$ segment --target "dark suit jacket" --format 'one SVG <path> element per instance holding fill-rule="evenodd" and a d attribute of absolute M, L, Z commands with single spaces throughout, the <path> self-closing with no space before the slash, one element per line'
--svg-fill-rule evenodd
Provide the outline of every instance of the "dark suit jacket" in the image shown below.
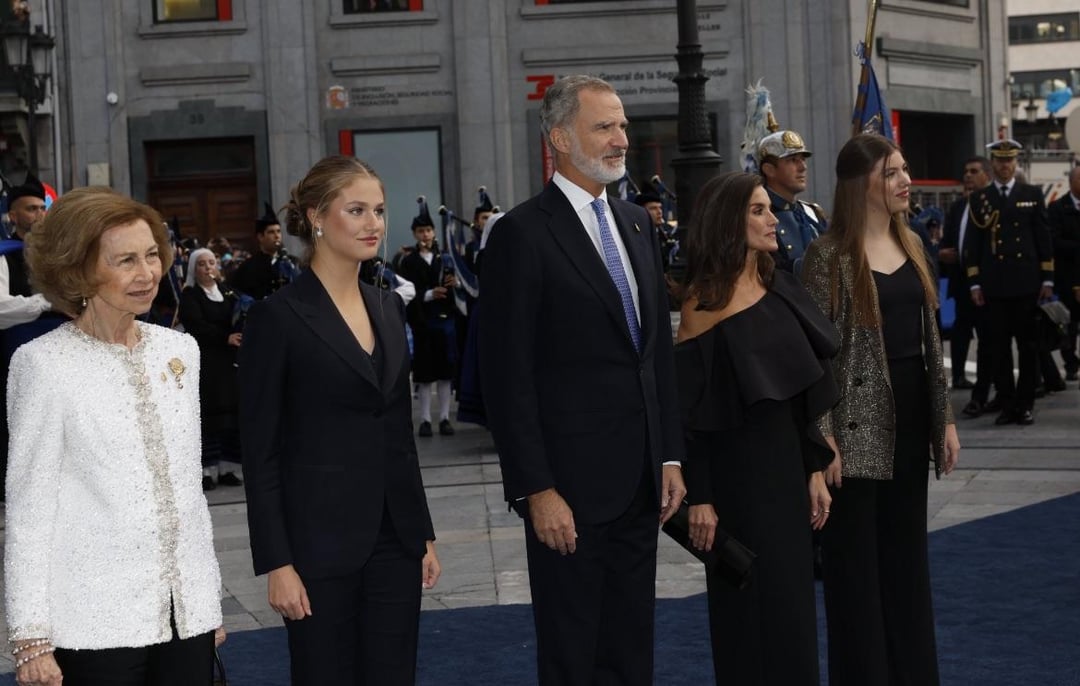
<path fill-rule="evenodd" d="M 640 207 L 614 198 L 609 201 L 638 285 L 643 346 L 640 356 L 633 346 L 617 290 L 603 262 L 567 198 L 552 182 L 542 192 L 505 215 L 485 248 L 483 305 L 480 323 L 481 380 L 489 421 L 500 457 L 506 498 L 510 502 L 551 487 L 557 488 L 582 523 L 601 523 L 618 517 L 630 505 L 643 473 L 651 473 L 659 500 L 661 461 L 681 460 L 684 451 L 674 376 L 670 319 L 657 239 L 648 214 Z"/>
<path fill-rule="evenodd" d="M 969 209 L 968 233 L 965 239 L 965 269 L 971 286 L 979 285 L 988 298 L 1035 296 L 1039 291 L 1043 282 L 1053 280 L 1053 253 L 1042 192 L 1038 187 L 1016 182 L 1007 198 L 1002 196 L 996 183 L 971 193 L 968 199 Z"/>
<path fill-rule="evenodd" d="M 1067 303 L 1074 312 L 1080 311 L 1074 295 L 1074 288 L 1080 288 L 1080 210 L 1077 210 L 1071 195 L 1067 193 L 1063 197 L 1056 200 L 1048 206 L 1048 220 L 1054 248 L 1055 270 L 1055 289 L 1063 301 Z"/>
<path fill-rule="evenodd" d="M 376 335 L 376 355 L 383 358 L 379 377 L 313 271 L 308 270 L 287 286 L 252 308 L 246 324 L 240 359 L 241 406 L 240 411 L 241 438 L 250 535 L 255 572 L 261 574 L 291 563 L 302 577 L 333 577 L 355 572 L 365 564 L 377 538 L 385 504 L 402 545 L 419 558 L 434 535 L 423 488 L 412 431 L 409 368 L 402 299 L 367 284 L 359 285 Z"/>
<path fill-rule="evenodd" d="M 232 319 L 235 302 L 234 297 L 224 294 L 223 302 L 212 302 L 202 288 L 196 285 L 183 289 L 180 298 L 179 317 L 185 331 L 195 339 L 199 346 L 201 360 L 200 377 L 200 408 L 204 426 L 209 418 L 222 415 L 233 415 L 231 428 L 235 429 L 235 418 L 238 402 L 236 360 L 238 348 L 228 344 L 228 338 L 233 332 Z"/>
<path fill-rule="evenodd" d="M 961 198 L 952 203 L 945 214 L 942 237 L 938 249 L 957 249 L 958 255 L 962 254 L 963 247 L 959 242 L 959 230 L 964 211 L 967 206 L 967 199 Z M 941 276 L 948 278 L 948 285 L 947 296 L 954 299 L 965 298 L 970 299 L 970 291 L 965 271 L 961 267 L 961 262 L 951 264 L 939 264 L 938 269 Z M 969 221 L 968 229 L 965 235 L 965 240 L 970 234 L 971 225 Z"/>

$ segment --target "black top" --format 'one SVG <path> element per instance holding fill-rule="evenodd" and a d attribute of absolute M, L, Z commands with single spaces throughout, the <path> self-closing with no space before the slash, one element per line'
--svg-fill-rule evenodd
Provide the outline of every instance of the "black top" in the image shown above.
<path fill-rule="evenodd" d="M 834 326 L 820 311 L 791 274 L 776 271 L 771 289 L 756 304 L 723 320 L 704 333 L 675 345 L 675 365 L 685 429 L 690 432 L 715 432 L 732 430 L 744 424 L 751 406 L 763 400 L 785 401 L 800 396 L 806 420 L 804 460 L 807 472 L 820 470 L 832 460 L 832 454 L 814 421 L 832 408 L 839 396 L 829 361 L 839 349 L 839 336 Z M 688 447 L 688 461 L 684 465 L 688 483 L 701 484 L 705 479 L 691 477 L 696 461 Z"/>
<path fill-rule="evenodd" d="M 922 356 L 922 309 L 925 303 L 925 293 L 914 264 L 908 259 L 903 265 L 890 274 L 872 271 L 878 293 L 879 304 L 882 320 L 882 330 L 886 355 L 889 360 Z"/>

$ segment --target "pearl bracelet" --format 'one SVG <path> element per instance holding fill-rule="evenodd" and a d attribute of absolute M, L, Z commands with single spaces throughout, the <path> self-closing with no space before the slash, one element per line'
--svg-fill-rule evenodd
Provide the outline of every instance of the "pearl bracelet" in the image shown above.
<path fill-rule="evenodd" d="M 16 669 L 38 658 L 51 653 L 55 652 L 55 647 L 51 646 L 48 646 L 25 657 L 18 660 L 15 665 Z"/>
<path fill-rule="evenodd" d="M 50 639 L 44 638 L 33 640 L 13 648 L 12 653 L 13 656 L 17 655 L 21 652 L 37 647 L 47 645 L 50 643 Z"/>

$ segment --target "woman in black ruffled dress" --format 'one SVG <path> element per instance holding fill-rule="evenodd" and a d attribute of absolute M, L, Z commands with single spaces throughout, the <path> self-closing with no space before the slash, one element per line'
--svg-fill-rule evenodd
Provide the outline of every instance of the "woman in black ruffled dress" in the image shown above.
<path fill-rule="evenodd" d="M 688 239 L 688 269 L 676 357 L 687 442 L 685 472 L 690 506 L 690 535 L 694 546 L 710 550 L 718 526 L 758 555 L 749 586 L 739 591 L 713 575 L 708 578 L 708 599 L 716 682 L 744 686 L 799 686 L 819 684 L 811 531 L 826 525 L 831 500 L 822 473 L 833 455 L 813 422 L 836 402 L 838 394 L 828 362 L 840 346 L 837 332 L 791 274 L 773 269 L 777 222 L 759 177 L 738 172 L 716 177 L 701 190 Z"/>

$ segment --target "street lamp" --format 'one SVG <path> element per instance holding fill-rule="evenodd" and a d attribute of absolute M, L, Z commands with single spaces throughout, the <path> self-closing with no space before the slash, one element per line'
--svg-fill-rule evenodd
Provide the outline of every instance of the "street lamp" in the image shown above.
<path fill-rule="evenodd" d="M 31 34 L 29 20 L 9 20 L 0 24 L 0 36 L 7 65 L 14 82 L 17 95 L 26 103 L 28 116 L 29 171 L 38 174 L 38 165 L 35 117 L 37 107 L 45 102 L 48 91 L 50 54 L 55 45 L 54 38 L 45 33 L 41 25 L 36 25 Z"/>
<path fill-rule="evenodd" d="M 672 264 L 673 275 L 678 281 L 685 270 L 685 238 L 697 193 L 704 184 L 721 169 L 723 158 L 713 150 L 705 97 L 705 84 L 709 78 L 703 71 L 703 53 L 700 45 L 697 22 L 698 17 L 696 0 L 677 0 L 678 33 L 677 60 L 680 69 L 675 79 L 679 93 L 678 139 L 679 156 L 672 161 L 675 177 L 678 219 L 678 239 L 682 247 Z"/>

